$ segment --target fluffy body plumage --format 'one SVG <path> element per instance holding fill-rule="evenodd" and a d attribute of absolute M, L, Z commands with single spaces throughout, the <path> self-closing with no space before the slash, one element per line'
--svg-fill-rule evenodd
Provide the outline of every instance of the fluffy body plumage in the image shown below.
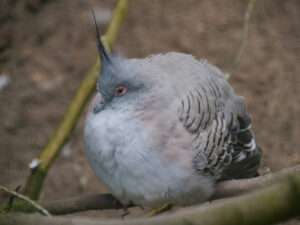
<path fill-rule="evenodd" d="M 106 185 L 112 194 L 124 204 L 131 202 L 138 205 L 155 207 L 165 203 L 188 205 L 203 201 L 213 194 L 215 183 L 221 180 L 254 176 L 260 164 L 261 151 L 256 147 L 253 135 L 251 131 L 251 117 L 245 112 L 246 105 L 243 97 L 236 95 L 231 87 L 226 81 L 221 71 L 205 61 L 198 61 L 190 55 L 172 52 L 167 54 L 154 55 L 144 59 L 127 59 L 117 55 L 108 55 L 109 61 L 102 57 L 102 69 L 97 86 L 99 92 L 92 101 L 86 120 L 84 135 L 84 140 L 86 152 L 91 165 L 99 179 Z M 121 97 L 115 97 L 114 93 L 117 86 L 127 87 L 127 93 Z"/>

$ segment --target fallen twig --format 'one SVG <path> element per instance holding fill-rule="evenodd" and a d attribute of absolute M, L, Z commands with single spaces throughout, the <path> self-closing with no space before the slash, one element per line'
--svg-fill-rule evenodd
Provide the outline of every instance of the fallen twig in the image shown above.
<path fill-rule="evenodd" d="M 41 212 L 45 215 L 47 216 L 51 216 L 49 212 L 46 209 L 35 202 L 27 197 L 21 194 L 16 192 L 16 191 L 11 190 L 5 187 L 0 185 L 0 190 L 1 190 L 8 193 L 12 194 L 12 195 L 17 197 L 27 202 L 37 209 L 37 210 Z"/>

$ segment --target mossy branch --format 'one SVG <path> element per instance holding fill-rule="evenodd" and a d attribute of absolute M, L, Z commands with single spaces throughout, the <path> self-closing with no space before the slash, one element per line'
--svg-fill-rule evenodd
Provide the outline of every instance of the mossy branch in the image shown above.
<path fill-rule="evenodd" d="M 21 224 L 25 225 L 30 224 L 72 224 L 79 225 L 83 224 L 98 225 L 104 224 L 117 225 L 133 225 L 137 224 L 144 225 L 154 225 L 163 224 L 167 225 L 198 224 L 213 225 L 217 224 L 222 225 L 233 225 L 270 224 L 282 221 L 300 215 L 300 172 L 296 176 L 290 177 L 284 181 L 270 187 L 251 193 L 242 196 L 208 204 L 201 205 L 196 207 L 189 207 L 174 213 L 145 219 L 120 220 L 100 221 L 99 220 L 57 217 L 50 218 L 37 215 L 11 214 L 0 214 L 0 225 Z"/>
<path fill-rule="evenodd" d="M 96 82 L 99 75 L 100 68 L 99 57 L 97 58 L 87 73 L 78 90 L 70 104 L 58 128 L 49 141 L 43 150 L 39 158 L 40 165 L 36 168 L 32 170 L 27 182 L 25 189 L 24 194 L 35 200 L 38 199 L 43 182 L 51 166 L 58 155 L 59 155 L 60 151 L 69 138 L 89 98 L 94 91 Z M 114 46 L 117 35 L 121 24 L 125 17 L 130 1 L 131 0 L 118 0 L 108 27 L 104 37 L 101 37 L 106 48 L 110 50 L 110 46 Z"/>
<path fill-rule="evenodd" d="M 259 189 L 264 188 L 283 180 L 290 176 L 300 173 L 300 164 L 292 167 L 284 169 L 278 172 L 265 174 L 255 178 L 224 181 L 217 184 L 215 193 L 210 199 L 210 201 L 227 197 L 231 197 Z M 53 215 L 61 215 L 91 210 L 121 209 L 123 206 L 118 202 L 114 203 L 115 198 L 109 194 L 93 194 L 60 200 L 45 201 L 38 203 L 46 209 Z M 14 202 L 12 209 L 12 211 L 25 212 L 33 212 L 37 210 L 24 202 Z M 147 214 L 146 216 L 151 216 L 159 214 L 166 210 L 163 208 L 159 208 L 161 209 L 157 214 L 157 210 L 156 212 L 151 214 Z M 134 207 L 134 205 L 128 205 L 128 207 Z"/>

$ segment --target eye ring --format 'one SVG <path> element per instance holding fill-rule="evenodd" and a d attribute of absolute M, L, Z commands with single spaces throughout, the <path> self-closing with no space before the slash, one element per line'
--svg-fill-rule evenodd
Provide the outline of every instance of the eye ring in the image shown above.
<path fill-rule="evenodd" d="M 115 91 L 114 96 L 119 97 L 124 96 L 127 92 L 127 88 L 123 86 L 120 86 L 116 88 Z"/>

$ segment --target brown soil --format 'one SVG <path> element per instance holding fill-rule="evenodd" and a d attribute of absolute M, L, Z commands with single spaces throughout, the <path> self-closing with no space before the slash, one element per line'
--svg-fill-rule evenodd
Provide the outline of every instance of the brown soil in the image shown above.
<path fill-rule="evenodd" d="M 26 0 L 22 1 L 0 1 L 0 72 L 10 74 L 11 82 L 0 94 L 0 184 L 13 189 L 20 184 L 24 184 L 29 173 L 28 164 L 36 157 L 58 125 L 69 103 L 97 53 L 94 35 L 94 28 L 91 19 L 91 8 L 111 10 L 114 6 L 114 1 L 79 0 L 69 1 Z M 256 2 L 251 19 L 247 49 L 237 69 L 229 80 L 236 92 L 246 98 L 248 105 L 248 111 L 254 118 L 253 127 L 257 142 L 264 151 L 262 166 L 275 170 L 300 163 L 300 70 L 298 66 L 300 61 L 300 0 L 262 0 Z M 194 54 L 198 59 L 204 58 L 226 71 L 233 61 L 241 44 L 244 14 L 248 1 L 220 0 L 203 1 L 193 0 L 138 1 L 133 0 L 127 18 L 122 26 L 117 43 L 123 55 L 130 57 L 144 57 L 154 53 L 176 51 Z M 84 113 L 72 137 L 64 151 L 54 164 L 46 180 L 43 193 L 45 199 L 58 199 L 90 193 L 106 192 L 106 190 L 97 179 L 89 166 L 83 147 L 82 137 L 85 113 Z M 105 211 L 84 214 L 90 216 L 119 217 L 121 212 Z M 132 210 L 131 216 L 143 215 L 141 210 Z M 0 193 L 1 202 L 8 198 L 6 194 Z"/>

